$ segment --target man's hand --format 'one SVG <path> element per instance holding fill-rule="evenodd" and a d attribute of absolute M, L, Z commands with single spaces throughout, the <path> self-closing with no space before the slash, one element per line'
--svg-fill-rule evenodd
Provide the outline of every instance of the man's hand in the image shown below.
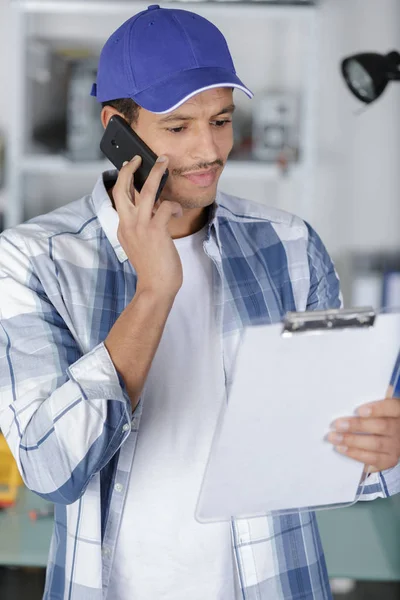
<path fill-rule="evenodd" d="M 138 279 L 137 292 L 142 291 L 156 293 L 163 297 L 175 297 L 182 284 L 183 277 L 181 261 L 172 239 L 168 231 L 168 223 L 172 217 L 182 217 L 182 208 L 179 203 L 170 201 L 159 202 L 155 206 L 155 197 L 162 177 L 168 165 L 168 157 L 159 157 L 142 189 L 140 194 L 135 191 L 133 186 L 134 174 L 141 164 L 141 158 L 137 156 L 123 166 L 120 172 L 112 193 L 116 209 L 119 216 L 118 238 L 137 274 Z"/>
<path fill-rule="evenodd" d="M 364 405 L 358 408 L 357 412 L 358 416 L 338 419 L 332 425 L 333 431 L 329 433 L 327 440 L 334 444 L 337 451 L 365 464 L 367 472 L 372 473 L 391 468 L 398 464 L 400 457 L 400 399 L 391 397 L 394 390 L 390 388 L 385 399 Z"/>
<path fill-rule="evenodd" d="M 182 216 L 182 206 L 176 202 L 158 202 L 155 206 L 155 198 L 161 178 L 168 164 L 167 160 L 159 160 L 153 168 L 139 195 L 135 192 L 133 186 L 134 174 L 141 162 L 138 157 L 122 167 L 112 193 L 114 201 L 119 217 L 118 238 L 136 272 L 138 280 L 135 295 L 112 326 L 104 342 L 106 348 L 114 365 L 124 382 L 134 411 L 139 401 L 140 396 L 176 295 L 182 284 L 183 273 L 180 258 L 168 230 L 168 224 L 171 218 Z"/>

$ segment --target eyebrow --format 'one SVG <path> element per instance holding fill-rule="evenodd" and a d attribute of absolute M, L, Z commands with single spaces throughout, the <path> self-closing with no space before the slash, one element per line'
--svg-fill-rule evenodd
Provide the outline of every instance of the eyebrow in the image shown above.
<path fill-rule="evenodd" d="M 162 118 L 157 122 L 162 123 L 180 121 L 191 121 L 195 120 L 195 117 L 181 113 L 174 113 Z M 230 106 L 225 107 L 213 117 L 220 116 L 224 114 L 233 114 L 235 107 L 234 103 L 229 105 Z"/>

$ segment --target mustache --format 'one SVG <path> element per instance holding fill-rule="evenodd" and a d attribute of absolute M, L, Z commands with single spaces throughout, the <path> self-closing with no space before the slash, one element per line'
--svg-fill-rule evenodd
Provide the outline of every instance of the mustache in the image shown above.
<path fill-rule="evenodd" d="M 211 163 L 203 162 L 190 167 L 172 169 L 172 175 L 182 175 L 188 172 L 192 172 L 204 170 L 212 168 L 218 166 L 223 167 L 224 163 L 221 159 L 217 159 Z"/>

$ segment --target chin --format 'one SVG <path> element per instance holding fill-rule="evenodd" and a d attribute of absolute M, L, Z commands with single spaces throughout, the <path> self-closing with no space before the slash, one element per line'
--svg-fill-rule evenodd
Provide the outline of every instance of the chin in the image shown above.
<path fill-rule="evenodd" d="M 192 209 L 207 207 L 213 203 L 215 199 L 218 186 L 214 185 L 207 188 L 205 188 L 190 186 L 189 190 L 187 186 L 174 186 L 169 189 L 166 187 L 161 199 L 165 200 L 174 201 L 179 202 L 183 208 Z"/>

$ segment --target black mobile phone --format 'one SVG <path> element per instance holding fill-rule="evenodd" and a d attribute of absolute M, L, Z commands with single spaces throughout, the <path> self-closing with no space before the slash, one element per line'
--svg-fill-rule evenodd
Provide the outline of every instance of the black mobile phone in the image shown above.
<path fill-rule="evenodd" d="M 113 115 L 110 119 L 106 128 L 100 144 L 100 149 L 119 171 L 125 161 L 130 161 L 136 154 L 142 157 L 142 163 L 134 175 L 134 185 L 138 192 L 140 192 L 158 157 L 132 129 L 126 121 L 118 115 Z M 166 169 L 159 186 L 155 200 L 158 200 L 169 174 L 168 169 Z"/>

